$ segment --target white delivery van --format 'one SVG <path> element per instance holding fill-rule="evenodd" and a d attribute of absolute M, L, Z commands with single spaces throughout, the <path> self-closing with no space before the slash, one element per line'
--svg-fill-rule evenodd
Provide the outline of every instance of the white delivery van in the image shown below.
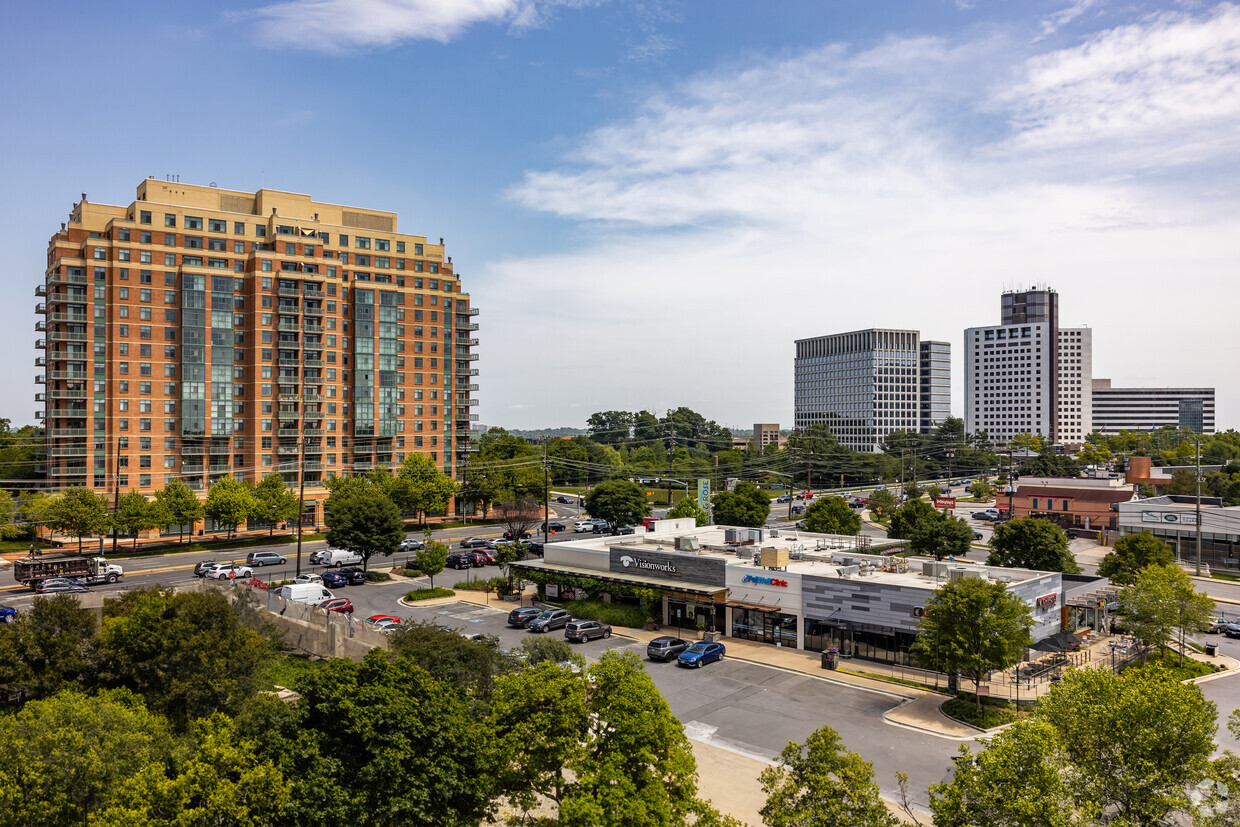
<path fill-rule="evenodd" d="M 363 562 L 362 556 L 354 552 L 342 549 L 327 549 L 320 553 L 318 561 L 321 565 L 338 568 L 347 565 L 357 565 Z"/>
<path fill-rule="evenodd" d="M 277 596 L 293 602 L 300 602 L 314 605 L 324 600 L 332 599 L 336 596 L 320 583 L 295 583 L 282 586 L 276 592 Z"/>

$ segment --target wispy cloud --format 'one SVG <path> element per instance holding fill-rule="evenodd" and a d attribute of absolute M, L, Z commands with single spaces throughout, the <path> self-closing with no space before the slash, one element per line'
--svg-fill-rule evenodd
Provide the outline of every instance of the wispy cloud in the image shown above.
<path fill-rule="evenodd" d="M 542 26 L 561 9 L 596 5 L 607 0 L 289 0 L 261 7 L 253 11 L 234 13 L 230 18 L 235 21 L 258 21 L 265 39 L 289 46 L 330 52 L 377 46 L 392 46 L 406 41 L 431 40 L 447 43 L 475 24 L 506 24 L 515 32 Z"/>
<path fill-rule="evenodd" d="M 961 40 L 898 37 L 861 50 L 835 43 L 794 57 L 696 76 L 650 99 L 630 117 L 589 132 L 555 167 L 529 171 L 509 194 L 517 203 L 593 227 L 594 244 L 573 253 L 493 264 L 487 274 L 488 289 L 504 298 L 506 312 L 488 324 L 489 335 L 519 337 L 550 305 L 558 309 L 555 331 L 530 344 L 535 353 L 488 354 L 488 367 L 505 373 L 532 359 L 554 361 L 566 375 L 591 371 L 606 351 L 609 381 L 580 391 L 584 408 L 625 407 L 625 388 L 640 387 L 649 398 L 679 399 L 690 376 L 720 380 L 694 383 L 696 404 L 710 417 L 780 421 L 791 418 L 791 343 L 794 338 L 874 325 L 911 327 L 952 342 L 966 326 L 993 321 L 1001 288 L 1048 279 L 1063 292 L 1067 324 L 1145 318 L 1169 271 L 1177 272 L 1177 297 L 1210 316 L 1208 323 L 1163 318 L 1163 332 L 1179 341 L 1196 341 L 1211 324 L 1225 325 L 1225 311 L 1204 296 L 1233 267 L 1240 230 L 1236 200 L 1237 76 L 1240 11 L 1227 4 L 1199 15 L 1167 14 L 1101 32 L 1079 46 L 1051 51 L 1021 31 L 988 29 Z M 1140 325 L 1113 325 L 1095 340 L 1095 374 L 1116 374 L 1140 345 Z M 1219 384 L 1208 367 L 1167 361 L 1165 383 Z M 1195 179 L 1208 176 L 1221 203 L 1202 209 Z"/>
<path fill-rule="evenodd" d="M 1082 15 L 1090 8 L 1098 4 L 1099 0 L 1075 0 L 1070 5 L 1051 14 L 1042 21 L 1040 37 L 1050 36 L 1066 25 Z"/>

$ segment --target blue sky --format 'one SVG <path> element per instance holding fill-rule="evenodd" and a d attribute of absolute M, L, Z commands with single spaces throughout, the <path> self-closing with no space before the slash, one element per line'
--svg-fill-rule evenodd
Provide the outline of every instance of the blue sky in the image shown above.
<path fill-rule="evenodd" d="M 1063 323 L 1094 327 L 1094 374 L 1124 386 L 1217 386 L 1221 427 L 1238 426 L 1240 345 L 1234 335 L 1240 238 L 1237 164 L 1240 130 L 1240 7 L 1206 2 L 950 2 L 702 2 L 589 0 L 293 0 L 288 2 L 8 4 L 0 37 L 5 102 L 0 149 L 8 197 L 0 204 L 7 272 L 0 283 L 6 395 L 0 416 L 33 422 L 33 287 L 41 280 L 47 240 L 79 197 L 126 205 L 147 175 L 251 191 L 264 185 L 399 212 L 402 230 L 443 238 L 481 313 L 481 420 L 511 427 L 581 425 L 593 410 L 689 406 L 728 425 L 791 421 L 793 339 L 872 326 L 915 328 L 960 347 L 964 327 L 997 322 L 1000 291 L 1044 282 L 1060 291 Z M 963 365 L 954 361 L 955 412 L 962 415 Z"/>

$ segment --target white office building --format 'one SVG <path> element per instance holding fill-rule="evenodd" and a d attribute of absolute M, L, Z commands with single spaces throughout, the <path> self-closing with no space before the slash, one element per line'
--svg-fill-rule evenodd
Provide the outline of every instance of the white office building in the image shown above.
<path fill-rule="evenodd" d="M 1110 379 L 1094 379 L 1092 383 L 1093 408 L 1092 413 L 1092 430 L 1113 435 L 1123 430 L 1136 431 L 1148 431 L 1168 426 L 1210 434 L 1215 433 L 1215 388 L 1114 388 Z"/>
<path fill-rule="evenodd" d="M 1070 446 L 1082 444 L 1092 425 L 1092 332 L 1088 328 L 1059 328 L 1058 294 L 1046 288 L 1002 295 L 1001 324 L 965 330 L 965 428 L 969 434 L 984 432 L 998 444 L 1024 433 L 1043 435 L 1056 443 Z"/>

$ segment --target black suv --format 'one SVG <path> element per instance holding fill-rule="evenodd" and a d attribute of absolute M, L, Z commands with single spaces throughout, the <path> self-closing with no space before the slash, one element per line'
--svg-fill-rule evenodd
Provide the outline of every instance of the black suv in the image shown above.
<path fill-rule="evenodd" d="M 524 628 L 535 618 L 540 614 L 540 609 L 529 607 L 513 609 L 508 615 L 507 622 L 509 626 L 517 628 Z"/>
<path fill-rule="evenodd" d="M 446 556 L 445 568 L 459 569 L 458 570 L 471 568 L 474 565 L 472 553 L 459 553 Z"/>
<path fill-rule="evenodd" d="M 514 536 L 513 531 L 505 531 L 503 535 L 503 539 L 508 540 L 525 540 L 529 539 L 534 535 L 529 531 L 524 531 L 520 532 L 519 536 Z"/>
<path fill-rule="evenodd" d="M 339 569 L 338 573 L 344 575 L 347 579 L 348 585 L 362 585 L 366 583 L 366 573 L 362 569 L 351 567 Z"/>
<path fill-rule="evenodd" d="M 545 632 L 555 629 L 565 627 L 572 619 L 570 613 L 563 609 L 547 609 L 530 621 L 527 627 L 530 632 Z"/>
<path fill-rule="evenodd" d="M 647 656 L 652 660 L 667 662 L 677 659 L 680 653 L 688 649 L 689 643 L 685 640 L 669 636 L 661 636 L 650 641 L 647 648 Z"/>

